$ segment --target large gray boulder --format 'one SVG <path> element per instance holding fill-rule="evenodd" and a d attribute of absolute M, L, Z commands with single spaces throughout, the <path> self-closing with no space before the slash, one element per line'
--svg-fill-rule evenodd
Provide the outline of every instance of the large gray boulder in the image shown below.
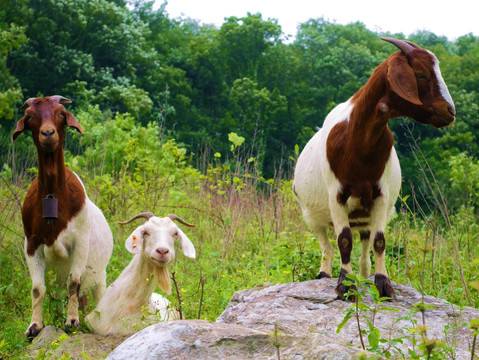
<path fill-rule="evenodd" d="M 110 352 L 107 358 L 112 360 L 155 359 L 291 359 L 348 360 L 357 359 L 361 351 L 357 323 L 352 318 L 337 335 L 337 327 L 344 317 L 344 311 L 351 307 L 352 303 L 338 300 L 334 290 L 337 279 L 323 279 L 296 283 L 280 284 L 239 291 L 234 294 L 229 304 L 216 323 L 198 320 L 172 321 L 151 326 L 125 340 L 120 345 L 121 338 L 100 337 L 89 334 L 78 334 L 61 343 L 55 354 L 89 354 L 91 359 L 103 359 Z M 470 320 L 479 317 L 479 310 L 466 307 L 461 309 L 441 299 L 425 296 L 424 303 L 435 308 L 424 311 L 428 339 L 439 339 L 448 345 L 443 351 L 444 359 L 471 359 L 472 331 L 467 326 Z M 408 315 L 413 305 L 423 300 L 421 293 L 407 285 L 393 284 L 396 294 L 396 300 L 383 304 L 397 310 L 396 312 L 382 310 L 377 313 L 375 321 L 383 339 L 390 342 L 401 337 L 402 343 L 397 343 L 396 357 L 392 346 L 393 358 L 398 358 L 398 350 L 406 354 L 408 349 L 413 347 L 411 329 L 423 323 L 421 314 Z M 367 329 L 366 320 L 361 318 L 361 328 Z M 373 307 L 372 298 L 366 297 L 365 302 Z M 44 343 L 48 342 L 41 333 L 38 338 Z M 381 344 L 383 349 L 391 345 L 386 342 Z M 372 314 L 364 313 L 366 317 L 372 318 Z M 368 348 L 367 336 L 363 336 Z M 53 332 L 50 337 L 56 337 L 57 333 Z M 376 359 L 382 359 L 376 354 Z"/>
<path fill-rule="evenodd" d="M 221 323 L 238 324 L 253 329 L 271 332 L 275 323 L 279 323 L 279 328 L 286 334 L 309 336 L 313 334 L 322 334 L 329 338 L 331 342 L 349 344 L 356 348 L 360 347 L 357 323 L 351 319 L 337 335 L 336 331 L 339 323 L 343 320 L 346 311 L 353 303 L 338 300 L 334 290 L 337 279 L 323 279 L 296 283 L 279 284 L 258 289 L 249 289 L 236 292 L 231 299 L 229 304 L 217 321 Z M 421 293 L 408 285 L 393 284 L 396 296 L 395 300 L 382 304 L 397 311 L 379 311 L 375 317 L 375 324 L 380 331 L 382 338 L 390 341 L 401 338 L 404 344 L 396 343 L 397 347 L 406 355 L 408 349 L 413 347 L 411 329 L 423 324 L 422 313 L 410 314 L 413 305 L 423 301 L 434 308 L 426 310 L 424 315 L 428 338 L 442 340 L 455 354 L 455 359 L 471 359 L 472 331 L 468 328 L 469 320 L 479 317 L 479 310 L 467 307 L 461 309 L 443 300 L 428 296 L 422 297 Z M 369 295 L 364 302 L 370 306 L 375 305 Z M 363 329 L 367 329 L 366 319 L 362 319 L 360 323 Z M 367 318 L 372 319 L 372 313 L 364 313 Z M 367 336 L 364 340 L 367 347 Z M 388 346 L 383 343 L 383 349 Z M 450 358 L 445 355 L 444 359 Z"/>
<path fill-rule="evenodd" d="M 355 359 L 358 351 L 347 346 L 334 343 L 319 334 L 313 334 L 309 337 L 289 335 L 280 335 L 276 338 L 278 347 L 274 346 L 275 340 L 272 332 L 260 331 L 233 324 L 212 323 L 207 321 L 197 320 L 181 320 L 153 325 L 134 335 L 111 352 L 106 359 L 113 360 L 122 360 L 141 359 L 148 360 L 175 359 L 180 360 L 195 359 L 224 359 L 235 360 L 256 359 L 260 360 L 273 359 L 295 359 L 342 360 Z"/>

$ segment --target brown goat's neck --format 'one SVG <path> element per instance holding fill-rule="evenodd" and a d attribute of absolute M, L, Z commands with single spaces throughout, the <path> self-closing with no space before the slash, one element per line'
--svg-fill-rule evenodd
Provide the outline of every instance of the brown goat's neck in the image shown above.
<path fill-rule="evenodd" d="M 393 143 L 392 133 L 388 126 L 388 120 L 397 115 L 390 108 L 388 99 L 384 97 L 387 85 L 387 63 L 385 62 L 376 68 L 366 84 L 353 96 L 351 101 L 354 105 L 349 118 L 349 129 L 352 135 L 350 138 L 360 150 L 375 153 L 378 151 L 384 151 L 386 146 L 390 149 Z"/>
<path fill-rule="evenodd" d="M 40 185 L 41 192 L 51 193 L 55 195 L 55 191 L 63 187 L 67 179 L 67 170 L 64 161 L 64 153 L 62 148 L 53 152 L 44 152 L 39 149 L 38 152 L 38 175 L 37 175 Z"/>
<path fill-rule="evenodd" d="M 327 157 L 332 170 L 340 182 L 342 189 L 338 194 L 338 202 L 345 205 L 349 197 L 361 198 L 361 206 L 368 210 L 372 208 L 374 199 L 380 195 L 379 181 L 383 173 L 394 142 L 393 135 L 387 125 L 392 113 L 389 108 L 387 96 L 387 64 L 382 63 L 373 73 L 368 81 L 350 100 L 352 108 L 349 118 L 336 124 L 330 131 L 327 142 Z"/>

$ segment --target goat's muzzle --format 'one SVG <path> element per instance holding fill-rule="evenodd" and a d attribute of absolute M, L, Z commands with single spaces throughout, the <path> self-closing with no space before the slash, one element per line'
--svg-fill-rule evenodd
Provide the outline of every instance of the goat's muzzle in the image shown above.
<path fill-rule="evenodd" d="M 39 136 L 39 142 L 41 147 L 43 151 L 50 152 L 52 152 L 56 150 L 59 143 L 59 137 L 58 133 L 53 127 L 49 126 L 47 127 L 43 127 L 41 128 L 38 136 Z"/>
<path fill-rule="evenodd" d="M 450 126 L 454 123 L 455 119 L 456 112 L 455 107 L 447 103 L 440 106 L 435 105 L 434 114 L 431 118 L 430 122 L 434 127 L 439 128 Z"/>
<path fill-rule="evenodd" d="M 169 249 L 161 247 L 158 247 L 151 255 L 151 259 L 160 266 L 166 266 L 171 262 L 172 258 L 171 254 Z"/>

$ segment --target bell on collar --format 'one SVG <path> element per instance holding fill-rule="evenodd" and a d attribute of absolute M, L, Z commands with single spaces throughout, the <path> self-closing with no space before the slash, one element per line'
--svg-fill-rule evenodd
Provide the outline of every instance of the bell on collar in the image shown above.
<path fill-rule="evenodd" d="M 53 194 L 48 194 L 43 200 L 43 219 L 47 219 L 49 224 L 52 224 L 53 220 L 59 219 L 58 218 L 58 199 L 54 198 Z"/>

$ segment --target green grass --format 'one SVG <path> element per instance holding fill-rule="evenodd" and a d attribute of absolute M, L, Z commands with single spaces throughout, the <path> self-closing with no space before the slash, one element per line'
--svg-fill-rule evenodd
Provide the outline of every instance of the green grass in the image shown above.
<path fill-rule="evenodd" d="M 250 159 L 236 152 L 233 160 L 222 162 L 216 157 L 202 174 L 187 164 L 184 153 L 173 143 L 162 142 L 156 164 L 132 158 L 128 167 L 122 166 L 107 173 L 80 157 L 67 154 L 67 162 L 82 177 L 91 199 L 97 203 L 104 213 L 113 231 L 115 244 L 112 257 L 107 269 L 109 285 L 130 262 L 131 256 L 124 247 L 125 240 L 137 224 L 121 226 L 116 223 L 144 211 L 152 211 L 159 217 L 173 212 L 197 227 L 183 229 L 197 249 L 197 259 L 190 259 L 180 254 L 174 268 L 183 304 L 183 311 L 187 319 L 198 319 L 203 281 L 204 285 L 200 318 L 213 321 L 222 313 L 235 291 L 261 285 L 314 279 L 319 270 L 321 256 L 317 240 L 305 226 L 297 203 L 291 191 L 291 180 L 280 179 L 264 180 Z M 446 227 L 440 217 L 421 218 L 406 206 L 412 199 L 398 204 L 403 210 L 389 224 L 386 236 L 388 270 L 392 281 L 410 284 L 430 295 L 437 296 L 460 305 L 479 306 L 479 298 L 475 286 L 479 255 L 475 243 L 477 239 L 477 219 L 472 208 L 459 208 L 451 218 L 452 228 Z M 30 320 L 30 282 L 23 254 L 23 232 L 21 222 L 21 205 L 32 176 L 31 170 L 14 174 L 6 167 L 0 180 L 0 305 L 0 358 L 22 358 L 25 345 L 24 334 Z M 48 295 L 44 305 L 45 325 L 64 326 L 65 298 L 54 300 Z M 352 257 L 354 270 L 357 263 L 360 248 L 356 240 Z M 463 269 L 465 283 L 471 293 L 468 297 L 458 272 L 459 263 Z M 47 280 L 48 294 L 55 290 L 51 273 Z M 333 273 L 339 274 L 339 256 L 336 252 Z M 457 242 L 459 257 L 454 255 L 452 238 Z M 177 299 L 174 293 L 167 297 L 176 305 Z M 423 253 L 426 249 L 426 265 L 423 267 Z M 330 233 L 331 242 L 335 244 L 334 235 Z"/>

